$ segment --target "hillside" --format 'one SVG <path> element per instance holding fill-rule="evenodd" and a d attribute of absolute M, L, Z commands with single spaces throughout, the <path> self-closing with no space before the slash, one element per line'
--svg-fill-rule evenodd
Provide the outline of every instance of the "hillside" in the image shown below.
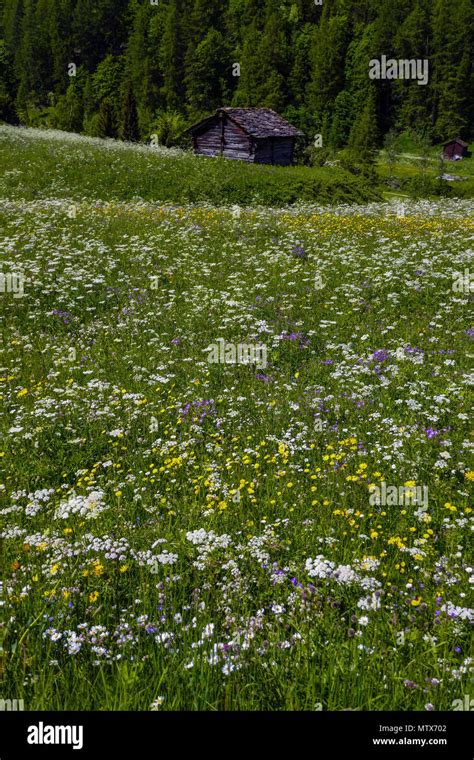
<path fill-rule="evenodd" d="M 234 161 L 197 157 L 188 152 L 123 143 L 116 140 L 105 140 L 83 137 L 70 133 L 0 126 L 0 194 L 11 197 L 29 199 L 55 197 L 60 198 L 82 198 L 125 201 L 135 198 L 159 202 L 209 202 L 218 205 L 232 204 L 281 206 L 298 202 L 337 203 L 361 203 L 380 199 L 380 192 L 361 177 L 357 177 L 340 168 L 326 167 L 321 168 L 256 166 Z"/>

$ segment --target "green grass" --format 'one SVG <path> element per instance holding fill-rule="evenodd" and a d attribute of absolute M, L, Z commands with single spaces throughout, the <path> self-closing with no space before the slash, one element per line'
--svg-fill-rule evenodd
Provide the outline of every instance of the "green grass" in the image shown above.
<path fill-rule="evenodd" d="M 408 203 L 400 218 L 389 203 L 345 208 L 242 208 L 129 200 L 136 190 L 125 182 L 126 170 L 145 198 L 177 192 L 179 175 L 198 165 L 204 196 L 220 170 L 220 162 L 147 154 L 133 149 L 8 129 L 9 153 L 1 153 L 9 194 L 2 199 L 2 272 L 22 274 L 24 293 L 0 292 L 1 343 L 0 510 L 2 521 L 3 618 L 1 699 L 24 699 L 25 709 L 148 710 L 157 699 L 162 710 L 400 710 L 449 709 L 469 691 L 469 527 L 472 522 L 469 463 L 469 382 L 471 345 L 469 294 L 452 289 L 457 272 L 465 272 L 473 234 L 472 202 Z M 267 366 L 209 363 L 207 347 L 219 340 L 267 347 Z M 384 481 L 399 487 L 412 481 L 430 491 L 426 513 L 412 504 L 371 504 L 369 486 Z M 159 178 L 157 166 L 167 167 L 169 188 Z M 249 177 L 251 166 L 234 169 Z"/>
<path fill-rule="evenodd" d="M 424 169 L 416 151 L 399 156 L 393 168 L 388 166 L 385 151 L 380 151 L 376 165 L 377 173 L 383 183 L 389 180 L 396 181 L 400 184 L 395 192 L 401 195 L 407 194 L 412 197 L 422 197 L 433 198 L 441 196 L 448 198 L 474 198 L 474 158 L 466 158 L 460 161 L 444 161 L 443 174 L 459 178 L 459 180 L 439 182 L 440 162 L 439 158 L 440 146 L 433 148 Z"/>
<path fill-rule="evenodd" d="M 162 202 L 209 202 L 219 204 L 257 204 L 275 206 L 302 202 L 335 203 L 359 203 L 381 199 L 379 192 L 364 180 L 342 169 L 323 168 L 259 166 L 217 158 L 196 157 L 192 153 L 140 146 L 133 147 L 114 140 L 106 142 L 72 134 L 43 130 L 18 130 L 4 126 L 0 128 L 0 146 L 3 174 L 0 192 L 11 197 L 31 199 L 54 196 L 60 198 L 99 198 L 103 200 L 130 200 L 134 198 Z"/>

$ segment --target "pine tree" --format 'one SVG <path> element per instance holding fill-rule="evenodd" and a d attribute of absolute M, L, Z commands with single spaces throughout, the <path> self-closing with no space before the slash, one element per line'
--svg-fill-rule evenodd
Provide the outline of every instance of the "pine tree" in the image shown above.
<path fill-rule="evenodd" d="M 132 86 L 131 82 L 128 81 L 125 91 L 122 114 L 121 135 L 122 139 L 126 141 L 138 141 L 140 137 L 137 108 Z"/>
<path fill-rule="evenodd" d="M 322 124 L 325 117 L 332 117 L 335 101 L 338 94 L 344 87 L 344 62 L 348 41 L 347 31 L 348 23 L 347 17 L 343 15 L 331 15 L 329 5 L 325 5 L 319 26 L 315 27 L 311 52 L 312 72 L 311 81 L 308 87 L 308 100 L 317 124 Z"/>
<path fill-rule="evenodd" d="M 336 149 L 341 148 L 347 144 L 349 139 L 351 128 L 353 124 L 354 104 L 351 94 L 345 90 L 342 90 L 335 99 L 334 108 L 334 115 L 329 136 L 329 142 L 332 147 Z"/>
<path fill-rule="evenodd" d="M 416 80 L 402 80 L 391 83 L 392 95 L 398 114 L 398 125 L 402 128 L 427 128 L 431 122 L 432 102 L 432 90 L 430 85 L 419 85 Z M 395 57 L 399 59 L 420 59 L 429 61 L 429 25 L 428 14 L 418 1 L 412 11 L 400 26 L 395 39 Z"/>
<path fill-rule="evenodd" d="M 73 77 L 65 95 L 60 97 L 56 107 L 56 124 L 57 128 L 67 131 L 74 132 L 81 132 L 83 124 L 84 112 L 82 97 L 82 84 L 78 77 Z"/>
<path fill-rule="evenodd" d="M 433 42 L 434 46 L 433 65 L 434 112 L 435 124 L 435 136 L 441 140 L 460 135 L 467 135 L 472 126 L 469 122 L 469 116 L 472 111 L 472 90 L 469 89 L 472 84 L 471 58 L 473 46 L 474 24 L 474 11 L 470 0 L 436 0 L 433 10 Z"/>
<path fill-rule="evenodd" d="M 170 0 L 159 52 L 160 63 L 163 73 L 164 82 L 160 94 L 168 109 L 184 110 L 185 91 L 184 80 L 184 58 L 186 47 L 186 41 L 183 32 L 184 26 L 182 0 Z"/>
<path fill-rule="evenodd" d="M 231 67 L 231 51 L 220 32 L 211 28 L 208 33 L 195 49 L 192 60 L 188 64 L 188 73 L 186 77 L 187 90 L 186 97 L 191 113 L 198 115 L 205 114 L 224 104 L 228 93 L 230 91 L 232 74 Z"/>
<path fill-rule="evenodd" d="M 23 13 L 21 20 L 21 35 L 19 48 L 16 52 L 15 64 L 19 77 L 19 83 L 16 100 L 17 109 L 23 116 L 26 121 L 28 120 L 28 108 L 36 104 L 38 97 L 39 84 L 38 80 L 35 56 L 35 42 L 37 39 L 35 32 L 35 24 L 33 0 L 24 0 Z"/>
<path fill-rule="evenodd" d="M 98 137 L 115 137 L 116 135 L 115 116 L 113 106 L 109 98 L 104 98 L 100 103 L 97 126 Z"/>
<path fill-rule="evenodd" d="M 15 85 L 13 73 L 13 62 L 11 57 L 3 40 L 0 40 L 0 120 L 4 120 L 8 122 L 15 122 L 16 116 L 14 106 L 14 91 Z"/>
<path fill-rule="evenodd" d="M 375 104 L 375 95 L 372 91 L 364 108 L 356 120 L 350 134 L 348 147 L 353 157 L 361 163 L 369 163 L 373 160 L 374 154 L 377 144 L 379 134 L 377 122 L 377 116 Z"/>

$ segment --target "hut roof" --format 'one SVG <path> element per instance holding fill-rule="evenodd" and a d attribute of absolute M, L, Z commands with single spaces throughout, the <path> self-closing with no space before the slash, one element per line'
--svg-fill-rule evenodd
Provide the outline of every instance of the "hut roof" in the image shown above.
<path fill-rule="evenodd" d="M 445 147 L 450 144 L 454 143 L 458 143 L 459 144 L 463 147 L 468 147 L 468 143 L 467 143 L 460 138 L 458 137 L 457 137 L 448 141 L 444 144 L 444 148 Z"/>
<path fill-rule="evenodd" d="M 296 137 L 304 134 L 284 119 L 273 110 L 266 108 L 240 108 L 224 107 L 218 109 L 214 115 L 206 119 L 191 127 L 188 131 L 193 132 L 200 128 L 213 119 L 218 114 L 223 112 L 249 135 L 256 138 L 281 137 Z"/>

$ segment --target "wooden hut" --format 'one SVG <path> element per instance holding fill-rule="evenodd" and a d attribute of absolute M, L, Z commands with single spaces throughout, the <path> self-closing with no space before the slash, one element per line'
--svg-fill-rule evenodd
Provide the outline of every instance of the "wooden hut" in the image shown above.
<path fill-rule="evenodd" d="M 451 160 L 457 160 L 460 158 L 466 157 L 468 154 L 468 143 L 465 142 L 458 137 L 446 143 L 443 147 L 443 154 L 444 158 Z"/>
<path fill-rule="evenodd" d="M 296 138 L 304 134 L 269 108 L 238 108 L 224 107 L 218 109 L 213 115 L 193 126 L 188 131 L 192 137 L 194 152 L 199 155 L 212 156 L 222 155 L 226 158 L 256 163 L 288 165 L 292 163 Z"/>

